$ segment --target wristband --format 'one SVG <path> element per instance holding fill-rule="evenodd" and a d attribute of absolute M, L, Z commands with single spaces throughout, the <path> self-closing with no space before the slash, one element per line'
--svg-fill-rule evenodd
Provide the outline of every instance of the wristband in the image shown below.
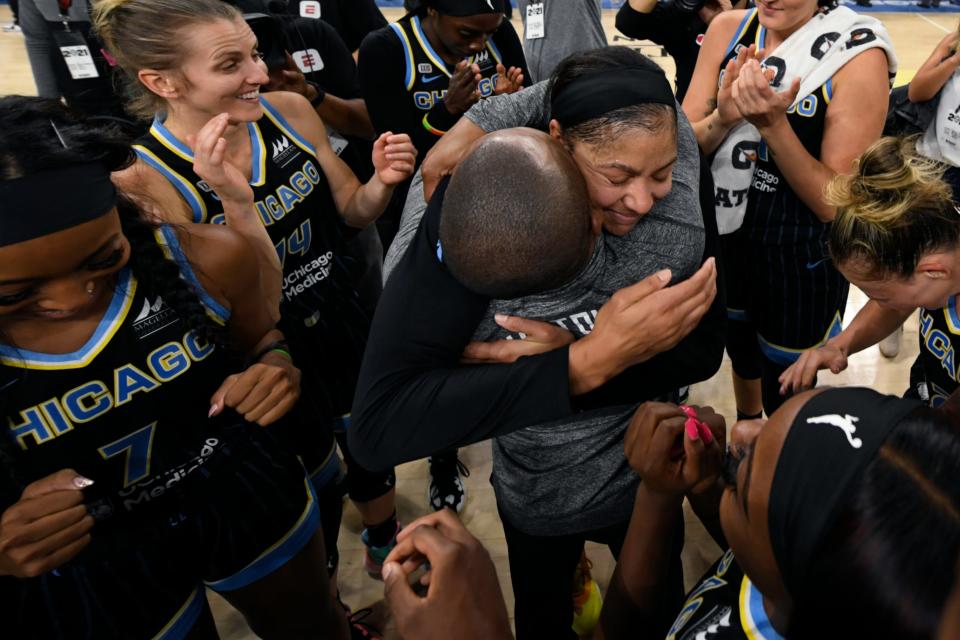
<path fill-rule="evenodd" d="M 311 81 L 307 81 L 307 84 L 311 86 L 315 89 L 316 95 L 311 101 L 310 99 L 310 104 L 315 108 L 322 104 L 325 99 L 326 93 L 319 85 Z"/>
<path fill-rule="evenodd" d="M 282 351 L 286 356 L 292 360 L 289 350 L 289 345 L 286 339 L 279 339 L 268 344 L 256 354 L 252 360 L 253 362 L 257 362 L 265 355 L 273 351 Z"/>
<path fill-rule="evenodd" d="M 280 348 L 275 348 L 264 354 L 266 355 L 270 353 L 277 353 L 281 354 L 285 357 L 292 362 L 293 359 L 290 353 L 284 349 Z"/>

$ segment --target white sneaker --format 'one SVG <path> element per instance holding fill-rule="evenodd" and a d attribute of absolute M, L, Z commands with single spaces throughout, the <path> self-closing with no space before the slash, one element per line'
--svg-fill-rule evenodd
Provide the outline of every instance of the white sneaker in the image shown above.
<path fill-rule="evenodd" d="M 895 330 L 895 331 L 885 338 L 879 343 L 879 350 L 883 356 L 890 359 L 894 358 L 899 354 L 901 339 L 903 332 L 903 327 L 902 325 Z"/>
<path fill-rule="evenodd" d="M 17 33 L 21 32 L 21 27 L 15 23 L 11 23 L 3 26 L 2 29 L 3 32 L 10 32 Z"/>

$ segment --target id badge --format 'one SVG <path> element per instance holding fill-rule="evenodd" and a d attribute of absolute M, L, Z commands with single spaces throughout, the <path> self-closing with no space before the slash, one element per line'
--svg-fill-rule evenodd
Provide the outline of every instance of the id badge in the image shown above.
<path fill-rule="evenodd" d="M 337 156 L 340 156 L 349 143 L 343 136 L 329 128 L 328 130 L 328 139 L 332 149 Z"/>
<path fill-rule="evenodd" d="M 527 5 L 526 10 L 525 39 L 530 40 L 545 38 L 544 10 L 544 6 L 543 2 L 538 2 Z"/>
<path fill-rule="evenodd" d="M 72 79 L 78 80 L 100 77 L 86 41 L 82 34 L 74 31 L 65 31 L 63 32 L 54 32 L 54 38 L 58 46 Z"/>

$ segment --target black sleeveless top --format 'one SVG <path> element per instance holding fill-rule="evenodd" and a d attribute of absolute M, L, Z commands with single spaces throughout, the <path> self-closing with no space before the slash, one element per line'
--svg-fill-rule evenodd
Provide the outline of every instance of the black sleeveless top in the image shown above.
<path fill-rule="evenodd" d="M 795 193 L 778 167 L 765 142 L 761 140 L 752 184 L 747 195 L 747 207 L 741 231 L 753 263 L 760 268 L 751 276 L 752 284 L 749 297 L 746 301 L 748 314 L 757 327 L 763 352 L 770 359 L 786 366 L 796 359 L 796 351 L 816 346 L 839 331 L 849 285 L 829 261 L 826 246 L 829 229 Z M 832 79 L 788 109 L 787 118 L 793 131 L 811 156 L 820 158 L 826 113 L 833 93 Z M 766 29 L 760 24 L 757 9 L 751 9 L 746 14 L 730 42 L 719 69 L 720 82 L 728 60 L 735 58 L 740 49 L 755 43 L 759 49 L 765 47 Z"/>
<path fill-rule="evenodd" d="M 434 50 L 423 30 L 418 17 L 414 15 L 388 25 L 402 44 L 405 66 L 404 85 L 415 107 L 424 113 L 423 127 L 441 137 L 446 128 L 439 128 L 429 121 L 428 112 L 445 98 L 455 67 L 446 63 Z M 503 58 L 495 41 L 501 37 L 499 29 L 496 35 L 486 40 L 485 48 L 468 59 L 468 63 L 479 65 L 481 78 L 478 87 L 481 100 L 494 95 L 497 72 L 496 66 L 503 63 Z"/>
<path fill-rule="evenodd" d="M 67 467 L 95 481 L 95 487 L 100 493 L 120 492 L 123 506 L 132 511 L 142 504 L 152 502 L 203 466 L 223 445 L 223 427 L 242 422 L 231 410 L 213 419 L 208 418 L 211 396 L 235 369 L 235 360 L 197 335 L 147 284 L 137 279 L 128 267 L 120 270 L 110 305 L 89 340 L 75 352 L 64 354 L 38 353 L 0 343 L 0 405 L 21 480 L 31 482 Z M 184 260 L 180 271 L 198 293 L 208 314 L 218 323 L 225 323 L 230 313 L 203 289 Z M 172 258 L 181 253 L 172 230 L 163 228 L 163 246 Z"/>
<path fill-rule="evenodd" d="M 707 572 L 688 595 L 684 605 L 666 636 L 667 640 L 699 640 L 708 638 L 712 640 L 783 640 L 781 635 L 773 628 L 764 609 L 762 595 L 744 574 L 736 562 L 732 550 L 728 550 Z"/>
<path fill-rule="evenodd" d="M 922 380 L 913 379 L 910 383 L 921 385 L 918 391 L 921 399 L 936 407 L 943 403 L 957 388 L 960 383 L 959 361 L 956 347 L 960 345 L 960 313 L 958 313 L 956 295 L 950 299 L 947 306 L 941 309 L 920 309 L 919 320 L 919 363 Z"/>
<path fill-rule="evenodd" d="M 347 251 L 344 243 L 356 233 L 341 221 L 328 183 L 318 163 L 313 146 L 290 126 L 278 110 L 261 96 L 264 118 L 246 125 L 252 148 L 251 180 L 256 210 L 276 247 L 283 269 L 281 327 L 290 343 L 296 365 L 303 371 L 303 397 L 321 417 L 337 417 L 349 412 L 370 321 L 354 287 L 355 258 Z M 193 152 L 170 133 L 158 118 L 146 135 L 133 146 L 140 158 L 167 178 L 190 206 L 195 222 L 224 223 L 223 207 L 211 188 L 193 172 Z"/>

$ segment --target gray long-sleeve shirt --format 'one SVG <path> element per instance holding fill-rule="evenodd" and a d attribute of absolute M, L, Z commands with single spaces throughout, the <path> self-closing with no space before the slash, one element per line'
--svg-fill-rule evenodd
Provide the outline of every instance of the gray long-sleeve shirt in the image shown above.
<path fill-rule="evenodd" d="M 517 0 L 518 10 L 524 25 L 523 47 L 529 70 L 535 82 L 548 79 L 560 61 L 571 54 L 581 51 L 607 46 L 606 35 L 601 20 L 601 0 Z M 528 39 L 527 16 L 527 6 L 535 1 L 543 2 L 544 38 Z"/>
<path fill-rule="evenodd" d="M 623 454 L 623 436 L 638 402 L 649 398 L 644 389 L 637 389 L 634 403 L 578 413 L 551 422 L 537 424 L 493 439 L 494 466 L 492 480 L 502 514 L 516 527 L 534 536 L 575 533 L 624 521 L 630 517 L 637 481 Z M 500 313 L 553 322 L 580 338 L 590 332 L 599 309 L 614 292 L 664 268 L 671 268 L 677 281 L 689 277 L 700 264 L 704 253 L 705 235 L 698 194 L 700 158 L 691 126 L 678 107 L 678 157 L 671 192 L 623 238 L 605 233 L 586 268 L 571 282 L 557 290 L 520 299 L 492 302 L 472 338 L 483 341 L 512 337 L 495 323 L 493 314 Z M 547 82 L 515 94 L 498 98 L 467 113 L 467 117 L 487 131 L 518 126 L 545 128 L 548 121 Z M 388 254 L 384 272 L 388 276 L 414 236 L 426 206 L 422 197 L 422 182 L 418 173 L 412 184 L 398 234 Z"/>
<path fill-rule="evenodd" d="M 668 196 L 656 202 L 652 210 L 627 235 L 620 237 L 605 234 L 605 242 L 619 252 L 624 252 L 623 246 L 637 245 L 636 250 L 649 265 L 661 265 L 656 268 L 674 268 L 672 262 L 678 256 L 701 256 L 703 248 L 703 235 L 676 233 L 677 225 L 695 225 L 703 229 L 698 192 L 699 186 L 699 152 L 693 130 L 681 108 L 677 105 L 678 127 L 678 157 L 673 174 L 673 186 Z M 473 106 L 464 116 L 486 132 L 516 127 L 529 127 L 547 131 L 549 121 L 548 82 L 541 82 L 516 93 L 493 97 Z M 410 243 L 426 208 L 423 196 L 422 176 L 418 170 L 413 178 L 401 218 L 399 230 L 385 257 L 383 272 L 386 280 Z M 682 277 L 690 275 L 689 270 Z M 675 270 L 676 276 L 682 272 Z"/>

